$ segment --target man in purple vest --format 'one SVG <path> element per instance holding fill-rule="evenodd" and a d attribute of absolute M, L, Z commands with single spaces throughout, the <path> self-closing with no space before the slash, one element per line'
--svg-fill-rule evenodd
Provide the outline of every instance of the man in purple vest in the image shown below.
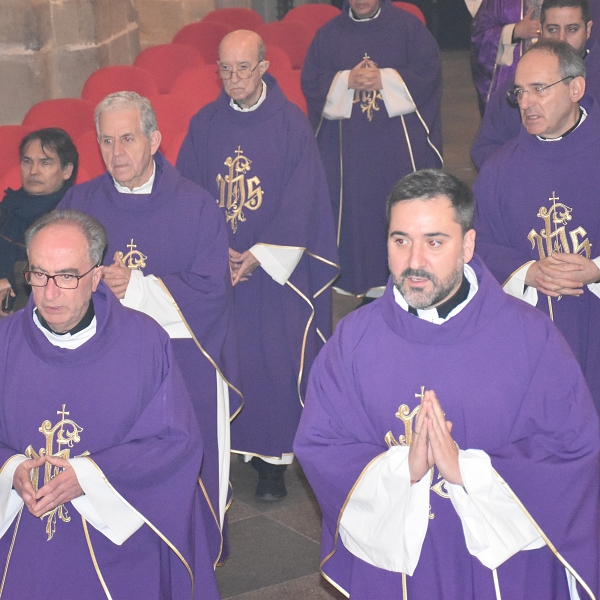
<path fill-rule="evenodd" d="M 4 566 L 2 597 L 24 599 L 47 598 L 59 590 L 73 589 L 76 596 L 92 600 L 109 598 L 170 598 L 219 599 L 212 562 L 208 549 L 202 505 L 206 501 L 197 484 L 203 453 L 201 437 L 167 334 L 151 318 L 123 307 L 102 279 L 101 260 L 107 244 L 106 232 L 98 221 L 78 211 L 53 211 L 35 222 L 24 236 L 29 264 L 24 276 L 33 289 L 27 307 L 0 321 L 0 463 L 0 553 Z"/>
<path fill-rule="evenodd" d="M 396 184 L 388 201 L 390 279 L 383 297 L 345 317 L 313 365 L 307 398 L 294 448 L 323 511 L 321 562 L 324 575 L 353 600 L 430 600 L 439 598 L 477 600 L 497 598 L 563 600 L 599 595 L 599 549 L 600 435 L 598 418 L 584 379 L 569 347 L 550 320 L 532 307 L 507 295 L 474 252 L 473 197 L 467 185 L 452 176 L 431 170 L 413 173 Z"/>
<path fill-rule="evenodd" d="M 567 42 L 584 60 L 586 75 L 586 92 L 596 99 L 600 98 L 600 44 L 595 38 L 591 37 L 592 25 L 588 0 L 545 0 L 541 10 L 542 39 L 555 39 Z M 509 101 L 507 93 L 514 85 L 514 77 L 511 77 L 491 95 L 471 150 L 471 157 L 478 171 L 489 157 L 505 143 L 518 136 L 521 126 L 521 116 L 517 106 Z"/>

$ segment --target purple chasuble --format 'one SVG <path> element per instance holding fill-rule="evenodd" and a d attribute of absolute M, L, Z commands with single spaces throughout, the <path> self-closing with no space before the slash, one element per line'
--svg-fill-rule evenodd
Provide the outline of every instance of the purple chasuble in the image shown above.
<path fill-rule="evenodd" d="M 202 442 L 190 402 L 166 333 L 146 316 L 123 307 L 102 281 L 93 299 L 98 328 L 94 336 L 74 351 L 53 346 L 33 322 L 33 295 L 26 308 L 0 321 L 0 460 L 3 464 L 12 456 L 25 453 L 27 447 L 40 456 L 44 451 L 71 458 L 87 453 L 109 483 L 147 522 L 119 547 L 85 521 L 69 502 L 51 517 L 35 518 L 24 507 L 0 541 L 0 553 L 4 570 L 2 597 L 13 600 L 50 598 L 62 594 L 94 600 L 106 599 L 100 575 L 113 598 L 219 599 L 200 506 L 206 503 L 196 482 L 202 459 Z M 47 478 L 42 467 L 39 471 L 39 488 Z M 190 571 L 195 579 L 193 597 Z"/>
<path fill-rule="evenodd" d="M 503 145 L 518 135 L 521 128 L 521 118 L 519 109 L 508 102 L 507 91 L 514 86 L 514 77 L 511 77 L 491 95 L 471 150 L 471 157 L 477 169 L 480 170 L 484 162 L 497 150 Z M 595 39 L 589 38 L 586 47 L 588 51 L 584 60 L 586 72 L 586 93 L 598 101 L 600 100 L 600 45 Z"/>
<path fill-rule="evenodd" d="M 588 117 L 579 127 L 559 141 L 542 141 L 522 128 L 518 137 L 507 144 L 486 162 L 474 186 L 476 205 L 474 228 L 477 232 L 476 249 L 499 282 L 503 284 L 524 264 L 547 256 L 552 251 L 578 253 L 592 259 L 600 253 L 600 173 L 596 164 L 600 149 L 600 108 L 585 95 L 581 102 L 588 112 Z M 600 406 L 600 299 L 585 286 L 581 297 L 569 296 L 550 300 L 555 323 L 570 345 L 585 375 L 598 411 Z M 549 297 L 538 292 L 537 308 L 549 315 Z"/>
<path fill-rule="evenodd" d="M 307 53 L 302 72 L 302 85 L 307 101 L 311 123 L 315 130 L 328 181 L 337 229 L 342 271 L 335 286 L 355 294 L 363 294 L 371 288 L 385 285 L 388 275 L 387 251 L 386 200 L 394 184 L 401 178 L 416 169 L 441 167 L 440 159 L 427 140 L 427 133 L 417 113 L 390 118 L 379 92 L 369 94 L 369 98 L 355 98 L 350 119 L 336 121 L 323 118 L 323 112 L 332 81 L 338 72 L 354 68 L 366 55 L 380 68 L 393 68 L 401 75 L 428 130 L 431 142 L 441 154 L 441 124 L 439 107 L 441 92 L 441 71 L 437 44 L 429 32 L 416 17 L 396 7 L 388 0 L 381 0 L 381 11 L 378 17 L 370 21 L 356 22 L 349 17 L 349 4 L 345 2 L 342 13 L 324 25 L 317 33 Z"/>
<path fill-rule="evenodd" d="M 402 600 L 402 574 L 373 567 L 347 551 L 337 533 L 338 519 L 350 492 L 368 463 L 387 450 L 386 435 L 389 431 L 400 444 L 407 443 L 409 414 L 418 406 L 421 388 L 435 390 L 448 419 L 453 423 L 452 436 L 461 449 L 481 449 L 490 456 L 493 467 L 508 484 L 562 556 L 597 595 L 599 590 L 599 422 L 581 372 L 562 336 L 544 315 L 504 293 L 477 255 L 470 263 L 479 279 L 479 290 L 461 312 L 441 325 L 431 324 L 405 311 L 395 302 L 391 279 L 382 298 L 346 316 L 313 364 L 306 401 L 294 448 L 323 512 L 322 547 L 322 571 L 355 600 Z M 430 518 L 416 571 L 406 582 L 409 600 L 496 600 L 492 573 L 468 552 L 461 523 L 446 493 L 445 482 L 434 468 L 430 494 Z M 497 568 L 501 597 L 516 600 L 565 600 L 569 598 L 565 569 L 547 545 L 539 549 L 519 552 Z"/>
<path fill-rule="evenodd" d="M 308 122 L 299 109 L 285 98 L 274 78 L 266 74 L 267 93 L 264 102 L 253 112 L 241 112 L 233 109 L 225 92 L 194 116 L 176 164 L 183 175 L 203 186 L 216 198 L 226 223 L 230 247 L 241 253 L 257 244 L 305 248 L 302 257 L 285 285 L 278 284 L 259 266 L 249 278 L 233 287 L 245 406 L 231 424 L 232 449 L 275 458 L 290 453 L 301 410 L 309 369 L 323 343 L 319 333 L 328 338 L 331 334 L 331 284 L 339 272 L 333 220 L 326 181 L 317 146 Z"/>
<path fill-rule="evenodd" d="M 103 264 L 111 265 L 115 251 L 122 252 L 126 265 L 136 265 L 147 275 L 151 274 L 161 279 L 202 348 L 192 339 L 172 339 L 173 348 L 196 412 L 204 443 L 205 456 L 202 468 L 202 480 L 207 489 L 213 508 L 218 511 L 219 466 L 218 462 L 216 384 L 215 365 L 219 368 L 225 380 L 232 383 L 229 395 L 232 415 L 240 408 L 241 398 L 238 393 L 237 356 L 225 225 L 209 193 L 182 177 L 158 151 L 155 155 L 156 174 L 152 192 L 148 194 L 124 194 L 117 191 L 111 176 L 107 173 L 71 189 L 60 204 L 59 209 L 78 209 L 98 219 L 108 231 L 108 246 Z M 217 553 L 221 545 L 220 537 L 213 542 Z"/>

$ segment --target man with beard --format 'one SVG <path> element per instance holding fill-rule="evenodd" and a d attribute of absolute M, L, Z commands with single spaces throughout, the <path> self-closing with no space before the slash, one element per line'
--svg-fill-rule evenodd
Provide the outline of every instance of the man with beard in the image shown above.
<path fill-rule="evenodd" d="M 353 600 L 459 598 L 563 599 L 598 594 L 598 474 L 600 441 L 597 416 L 587 387 L 569 347 L 547 317 L 506 294 L 474 252 L 473 196 L 462 181 L 438 171 L 428 170 L 409 175 L 395 185 L 388 202 L 388 251 L 391 276 L 383 297 L 345 317 L 313 365 L 306 402 L 294 448 L 319 502 L 323 516 L 321 567 L 326 578 Z"/>

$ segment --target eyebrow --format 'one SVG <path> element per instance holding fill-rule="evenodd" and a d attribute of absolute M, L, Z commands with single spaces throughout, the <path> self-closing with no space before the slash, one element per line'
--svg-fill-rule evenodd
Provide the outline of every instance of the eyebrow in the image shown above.
<path fill-rule="evenodd" d="M 64 269 L 61 269 L 54 274 L 70 274 L 79 275 L 79 269 L 73 268 L 68 268 Z M 42 268 L 35 265 L 30 265 L 27 271 L 37 271 L 46 274 L 49 272 Z"/>
<path fill-rule="evenodd" d="M 444 237 L 448 238 L 451 237 L 447 234 L 443 232 L 431 232 L 423 235 L 423 237 Z M 407 233 L 400 231 L 394 231 L 389 234 L 390 237 L 395 236 L 400 236 L 409 237 L 411 236 Z"/>

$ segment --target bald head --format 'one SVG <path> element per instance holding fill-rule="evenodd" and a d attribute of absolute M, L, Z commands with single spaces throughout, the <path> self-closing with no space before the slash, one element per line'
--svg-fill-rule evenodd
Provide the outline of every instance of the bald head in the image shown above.
<path fill-rule="evenodd" d="M 269 65 L 268 61 L 264 61 L 265 51 L 264 43 L 257 33 L 247 30 L 237 30 L 224 37 L 219 46 L 219 58 L 218 63 L 219 73 L 223 81 L 224 90 L 235 103 L 244 109 L 253 107 L 260 99 L 263 89 L 262 78 Z"/>

